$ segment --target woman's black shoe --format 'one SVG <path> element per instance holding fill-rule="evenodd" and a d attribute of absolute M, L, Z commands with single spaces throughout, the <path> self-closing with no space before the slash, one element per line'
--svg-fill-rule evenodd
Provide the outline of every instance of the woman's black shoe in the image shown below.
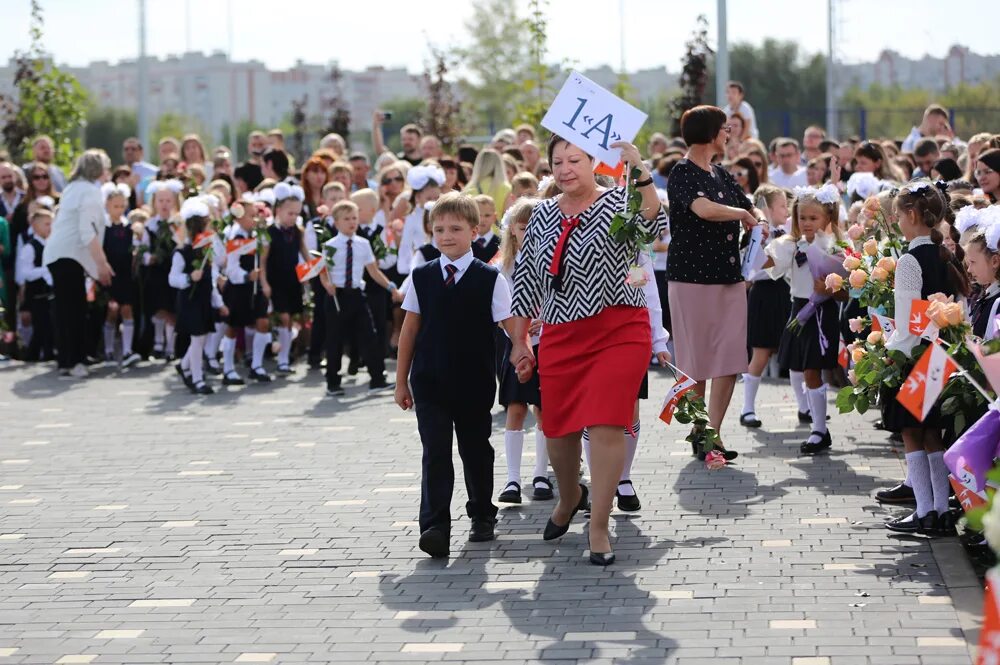
<path fill-rule="evenodd" d="M 545 527 L 543 534 L 543 539 L 547 541 L 556 539 L 564 535 L 568 532 L 570 525 L 575 514 L 581 510 L 586 508 L 588 503 L 589 492 L 586 486 L 580 484 L 581 492 L 581 496 L 579 502 L 572 512 L 570 518 L 565 525 L 558 525 L 550 518 Z"/>
<path fill-rule="evenodd" d="M 741 415 L 739 421 L 742 426 L 749 428 L 757 428 L 761 427 L 762 423 L 756 416 L 755 412 L 749 412 Z"/>
<path fill-rule="evenodd" d="M 939 521 L 939 517 L 936 511 L 931 511 L 922 518 L 917 517 L 916 511 L 904 517 L 889 521 L 885 523 L 886 528 L 892 531 L 900 533 L 916 533 L 928 535 L 935 535 L 935 529 Z"/>
<path fill-rule="evenodd" d="M 824 433 L 812 432 L 809 439 L 808 439 L 800 445 L 800 453 L 808 455 L 814 455 L 832 447 L 832 438 L 828 430 Z M 820 441 L 812 441 L 813 435 L 820 437 Z"/>
<path fill-rule="evenodd" d="M 553 486 L 548 477 L 542 476 L 536 476 L 532 482 L 533 487 L 532 494 L 532 500 L 552 500 L 554 497 Z M 539 487 L 539 484 L 544 484 L 544 487 Z"/>
<path fill-rule="evenodd" d="M 704 454 L 701 452 L 704 440 L 704 431 L 694 428 L 691 433 L 695 438 L 691 441 L 692 451 L 692 456 L 697 456 L 700 460 L 704 461 Z"/>
<path fill-rule="evenodd" d="M 507 483 L 504 489 L 498 497 L 498 502 L 501 503 L 518 504 L 522 503 L 522 498 L 520 485 L 517 483 L 512 481 Z"/>
<path fill-rule="evenodd" d="M 617 505 L 618 509 L 627 512 L 635 512 L 641 510 L 641 504 L 639 499 L 634 492 L 634 486 L 632 495 L 624 495 L 616 490 Z M 632 487 L 633 483 L 629 480 L 619 482 L 619 487 L 626 484 Z"/>
<path fill-rule="evenodd" d="M 911 504 L 915 503 L 915 495 L 913 489 L 901 482 L 899 485 L 888 489 L 879 490 L 875 496 L 876 500 L 881 503 L 898 504 Z"/>
<path fill-rule="evenodd" d="M 604 567 L 613 564 L 616 558 L 614 552 L 609 552 L 599 553 L 590 551 L 589 558 L 591 564 Z M 588 536 L 588 547 L 590 547 L 589 542 L 589 533 Z"/>

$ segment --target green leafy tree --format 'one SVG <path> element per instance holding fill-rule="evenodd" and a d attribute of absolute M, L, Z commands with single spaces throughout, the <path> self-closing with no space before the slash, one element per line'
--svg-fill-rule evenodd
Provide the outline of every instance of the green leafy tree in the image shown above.
<path fill-rule="evenodd" d="M 89 103 L 88 95 L 75 77 L 60 70 L 42 48 L 42 40 L 44 23 L 42 10 L 38 0 L 31 0 L 31 19 L 29 29 L 31 43 L 27 51 L 15 53 L 15 71 L 14 84 L 16 95 L 0 97 L 0 113 L 3 117 L 3 138 L 12 159 L 18 162 L 24 161 L 31 139 L 35 136 L 45 134 L 51 137 L 55 145 L 54 163 L 68 168 L 81 147 L 80 130 L 84 123 Z"/>
<path fill-rule="evenodd" d="M 426 132 L 437 137 L 446 153 L 453 153 L 463 134 L 464 121 L 462 115 L 462 105 L 458 100 L 448 75 L 455 64 L 450 55 L 441 49 L 431 46 L 432 61 L 426 64 L 423 76 L 424 85 L 427 91 L 427 100 L 421 124 Z"/>
<path fill-rule="evenodd" d="M 99 107 L 93 107 L 88 111 L 86 123 L 84 140 L 86 148 L 99 148 L 105 150 L 115 163 L 120 162 L 122 145 L 125 139 L 138 134 L 138 125 L 135 111 Z"/>
<path fill-rule="evenodd" d="M 547 40 L 547 22 L 545 12 L 548 6 L 548 0 L 529 0 L 529 17 L 526 22 L 529 36 L 528 50 L 529 56 L 529 63 L 521 85 L 520 100 L 515 107 L 515 123 L 529 123 L 541 131 L 540 123 L 557 93 L 561 71 L 569 66 L 568 60 L 553 64 L 545 60 L 548 53 Z"/>
<path fill-rule="evenodd" d="M 681 91 L 671 102 L 668 108 L 668 115 L 672 122 L 672 134 L 680 135 L 680 119 L 684 112 L 703 103 L 704 93 L 709 80 L 708 73 L 709 59 L 713 52 L 708 43 L 708 22 L 704 15 L 699 15 L 696 28 L 685 45 L 685 54 L 682 60 L 683 64 L 682 71 L 679 81 Z"/>

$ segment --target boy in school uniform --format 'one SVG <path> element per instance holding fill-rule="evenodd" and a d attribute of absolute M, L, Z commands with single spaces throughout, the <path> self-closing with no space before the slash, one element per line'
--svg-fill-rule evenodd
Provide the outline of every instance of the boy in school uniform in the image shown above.
<path fill-rule="evenodd" d="M 472 247 L 480 220 L 478 204 L 469 195 L 449 193 L 439 199 L 431 212 L 432 234 L 442 256 L 414 269 L 402 308 L 406 313 L 400 337 L 395 400 L 403 410 L 415 407 L 423 450 L 419 549 L 433 557 L 447 557 L 450 551 L 451 503 L 454 481 L 451 447 L 453 432 L 457 438 L 469 500 L 465 508 L 472 521 L 470 542 L 493 541 L 497 507 L 492 503 L 494 451 L 489 441 L 496 388 L 496 376 L 493 349 L 495 330 L 498 323 L 512 334 L 511 291 L 499 271 L 472 256 Z"/>
<path fill-rule="evenodd" d="M 477 230 L 478 236 L 471 247 L 474 257 L 488 264 L 496 255 L 500 246 L 500 237 L 493 230 L 497 220 L 496 206 L 492 196 L 481 194 L 474 197 L 479 213 L 479 222 Z"/>
<path fill-rule="evenodd" d="M 32 332 L 28 346 L 26 359 L 30 361 L 50 360 L 54 358 L 54 333 L 51 314 L 52 300 L 52 279 L 49 269 L 41 262 L 46 241 L 50 234 L 53 218 L 52 212 L 43 208 L 37 208 L 33 213 L 30 220 L 30 233 L 25 234 L 25 240 L 17 255 L 16 273 L 17 281 L 25 287 L 21 307 L 22 314 L 27 314 Z"/>
<path fill-rule="evenodd" d="M 369 241 L 357 235 L 359 222 L 358 205 L 347 199 L 336 204 L 331 212 L 338 234 L 323 244 L 323 250 L 329 267 L 319 275 L 327 296 L 324 306 L 326 317 L 326 367 L 327 395 L 343 396 L 340 372 L 345 338 L 357 342 L 370 375 L 369 393 L 381 392 L 392 387 L 385 379 L 384 356 L 376 346 L 376 330 L 363 288 L 365 274 L 385 289 L 395 292 L 396 286 L 380 271 Z"/>

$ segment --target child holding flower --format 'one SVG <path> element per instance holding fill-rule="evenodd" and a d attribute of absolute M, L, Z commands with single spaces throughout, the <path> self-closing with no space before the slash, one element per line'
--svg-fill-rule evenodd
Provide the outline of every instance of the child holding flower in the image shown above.
<path fill-rule="evenodd" d="M 830 447 L 833 443 L 827 427 L 827 388 L 822 379 L 823 369 L 836 369 L 839 346 L 839 308 L 832 295 L 843 296 L 843 277 L 832 272 L 825 280 L 818 277 L 810 261 L 819 263 L 826 258 L 834 259 L 839 265 L 845 259 L 837 243 L 842 240 L 838 222 L 840 201 L 839 193 L 831 184 L 819 189 L 798 187 L 792 209 L 792 232 L 769 245 L 766 250 L 770 260 L 764 264 L 775 275 L 789 274 L 791 281 L 792 311 L 789 326 L 782 334 L 778 351 L 779 363 L 793 373 L 800 372 L 804 380 L 804 400 L 809 412 L 804 413 L 800 404 L 800 417 L 808 415 L 812 426 L 810 436 L 799 446 L 802 454 L 815 454 Z M 796 377 L 792 373 L 793 389 Z"/>
<path fill-rule="evenodd" d="M 900 351 L 911 357 L 914 365 L 923 349 L 920 338 L 911 333 L 908 325 L 913 300 L 930 300 L 932 295 L 941 294 L 948 296 L 965 295 L 969 289 L 967 278 L 953 260 L 953 255 L 942 243 L 942 236 L 936 227 L 943 218 L 946 202 L 937 189 L 928 181 L 918 181 L 907 185 L 899 191 L 895 203 L 899 226 L 909 245 L 895 267 L 894 309 L 897 326 L 886 342 L 886 349 Z M 908 481 L 886 492 L 895 496 L 907 493 L 907 487 L 911 488 L 917 507 L 913 513 L 886 523 L 888 529 L 895 532 L 940 535 L 950 531 L 948 505 L 950 490 L 947 468 L 943 460 L 942 419 L 940 408 L 935 405 L 921 423 L 896 400 L 893 392 L 885 391 L 881 397 L 883 420 L 887 429 L 902 432 L 906 453 Z M 872 279 L 876 279 L 877 265 L 872 271 Z M 912 368 L 907 366 L 904 376 Z M 941 313 L 947 319 L 948 311 Z"/>

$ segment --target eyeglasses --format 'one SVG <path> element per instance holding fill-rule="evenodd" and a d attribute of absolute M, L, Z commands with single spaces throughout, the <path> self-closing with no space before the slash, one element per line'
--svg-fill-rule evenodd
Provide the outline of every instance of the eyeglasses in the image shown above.
<path fill-rule="evenodd" d="M 50 178 L 49 174 L 44 173 L 41 173 L 37 174 L 32 174 L 31 177 L 32 180 L 49 180 Z"/>
<path fill-rule="evenodd" d="M 400 183 L 404 182 L 404 178 L 401 176 L 391 177 L 383 178 L 381 182 L 382 185 L 388 185 L 394 182 Z"/>

